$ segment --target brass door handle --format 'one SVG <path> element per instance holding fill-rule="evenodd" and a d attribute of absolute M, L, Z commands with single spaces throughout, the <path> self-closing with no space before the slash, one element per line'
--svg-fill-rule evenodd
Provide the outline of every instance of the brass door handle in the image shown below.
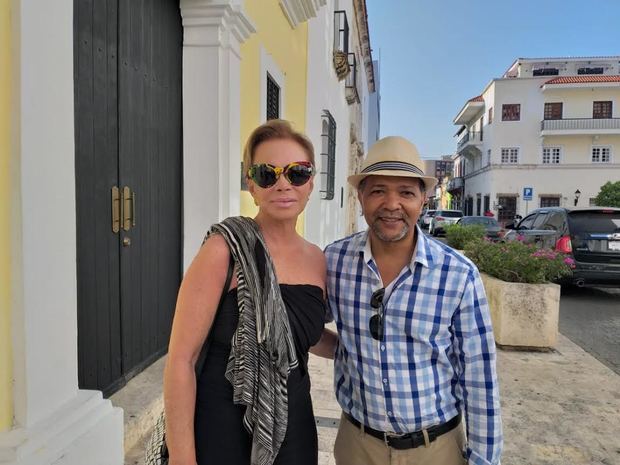
<path fill-rule="evenodd" d="M 122 194 L 122 202 L 121 214 L 123 218 L 123 223 L 122 227 L 124 231 L 129 231 L 132 227 L 136 225 L 135 204 L 135 192 L 132 192 L 128 186 L 124 186 Z"/>
<path fill-rule="evenodd" d="M 120 230 L 121 215 L 122 204 L 121 206 L 120 191 L 116 185 L 111 188 L 111 200 L 112 222 L 112 231 L 117 234 Z"/>

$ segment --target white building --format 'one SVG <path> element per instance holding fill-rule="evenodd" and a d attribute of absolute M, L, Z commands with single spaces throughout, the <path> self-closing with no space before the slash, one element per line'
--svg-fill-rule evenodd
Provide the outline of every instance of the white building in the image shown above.
<path fill-rule="evenodd" d="M 517 59 L 501 77 L 491 81 L 480 95 L 467 101 L 454 119 L 454 124 L 459 125 L 455 172 L 449 186 L 457 208 L 462 208 L 466 214 L 480 215 L 490 208 L 500 220 L 510 221 L 515 214 L 523 215 L 535 208 L 547 206 L 590 206 L 604 183 L 620 180 L 620 56 L 600 57 Z"/>
<path fill-rule="evenodd" d="M 314 144 L 319 171 L 312 196 L 306 210 L 305 231 L 306 238 L 322 247 L 357 230 L 358 207 L 357 198 L 347 182 L 348 175 L 358 171 L 366 149 L 365 141 L 369 140 L 368 129 L 368 119 L 378 120 L 378 116 L 369 117 L 368 112 L 374 110 L 378 115 L 378 101 L 375 107 L 369 109 L 370 96 L 375 91 L 373 66 L 370 45 L 365 1 L 355 0 L 328 0 L 326 6 L 319 11 L 316 17 L 308 20 L 308 74 L 306 132 Z M 347 59 L 348 71 L 338 63 L 339 56 Z"/>

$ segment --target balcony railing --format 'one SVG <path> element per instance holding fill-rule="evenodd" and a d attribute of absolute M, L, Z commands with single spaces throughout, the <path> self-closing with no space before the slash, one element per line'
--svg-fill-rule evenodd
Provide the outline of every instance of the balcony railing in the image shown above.
<path fill-rule="evenodd" d="M 359 94 L 357 87 L 357 66 L 356 57 L 355 53 L 348 53 L 348 62 L 350 69 L 349 73 L 346 77 L 345 84 L 346 98 L 348 103 L 352 104 L 360 101 Z"/>
<path fill-rule="evenodd" d="M 453 177 L 448 183 L 447 189 L 449 192 L 461 189 L 463 188 L 464 182 L 462 177 Z"/>
<path fill-rule="evenodd" d="M 474 144 L 478 144 L 482 142 L 483 138 L 482 132 L 468 132 L 457 142 L 457 151 L 459 151 L 465 146 L 470 143 Z"/>
<path fill-rule="evenodd" d="M 541 121 L 541 131 L 550 130 L 607 130 L 620 129 L 620 118 L 607 118 L 603 119 L 587 118 L 573 118 L 569 119 L 545 120 Z"/>

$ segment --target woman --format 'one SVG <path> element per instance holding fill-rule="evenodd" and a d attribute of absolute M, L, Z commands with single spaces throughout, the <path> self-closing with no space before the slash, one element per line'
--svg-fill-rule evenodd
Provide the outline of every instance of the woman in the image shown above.
<path fill-rule="evenodd" d="M 326 266 L 322 251 L 299 236 L 295 229 L 297 218 L 304 209 L 313 187 L 314 155 L 312 143 L 283 120 L 271 120 L 256 129 L 249 138 L 244 153 L 244 165 L 247 169 L 248 189 L 260 211 L 254 220 L 239 217 L 228 219 L 214 226 L 184 277 L 179 293 L 164 378 L 164 393 L 166 416 L 166 436 L 170 465 L 239 464 L 274 464 L 316 465 L 318 456 L 316 429 L 312 409 L 307 363 L 308 349 L 322 340 L 313 351 L 330 357 L 335 335 L 329 333 L 322 339 L 325 308 L 324 294 Z M 207 357 L 197 381 L 194 368 L 202 346 L 209 333 L 209 343 Z M 235 264 L 235 272 L 229 289 L 223 290 L 231 258 Z M 223 291 L 223 304 L 217 309 Z"/>

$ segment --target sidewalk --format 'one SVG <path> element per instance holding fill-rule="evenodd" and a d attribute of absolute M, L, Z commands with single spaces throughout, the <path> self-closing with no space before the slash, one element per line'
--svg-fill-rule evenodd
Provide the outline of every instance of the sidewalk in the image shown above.
<path fill-rule="evenodd" d="M 498 351 L 498 361 L 505 443 L 502 465 L 620 465 L 620 377 L 561 334 L 555 351 L 551 353 Z M 332 451 L 341 411 L 334 397 L 332 382 L 332 362 L 311 355 L 310 362 L 313 402 L 318 425 L 320 465 L 334 465 Z M 143 461 L 141 440 L 127 455 L 125 464 L 142 465 Z M 150 388 L 161 395 L 161 386 L 155 383 Z M 149 379 L 158 378 L 151 373 Z M 144 383 L 140 385 L 144 396 Z"/>

